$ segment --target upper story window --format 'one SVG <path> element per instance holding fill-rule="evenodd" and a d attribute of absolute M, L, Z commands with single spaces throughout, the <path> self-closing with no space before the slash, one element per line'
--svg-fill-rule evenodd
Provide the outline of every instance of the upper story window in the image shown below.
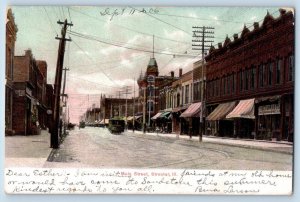
<path fill-rule="evenodd" d="M 259 68 L 259 86 L 262 87 L 264 86 L 265 78 L 265 65 L 263 64 L 261 64 Z"/>
<path fill-rule="evenodd" d="M 281 82 L 281 77 L 282 79 L 281 75 L 282 69 L 281 71 L 282 67 L 282 60 L 281 59 L 277 59 L 276 62 L 276 84 L 280 84 Z"/>
<path fill-rule="evenodd" d="M 153 75 L 149 75 L 147 78 L 147 82 L 149 83 L 153 83 L 155 81 L 155 77 Z"/>
<path fill-rule="evenodd" d="M 268 84 L 270 87 L 273 83 L 273 62 L 270 62 L 268 65 Z"/>
<path fill-rule="evenodd" d="M 186 85 L 185 88 L 185 103 L 189 103 L 189 85 Z"/>
<path fill-rule="evenodd" d="M 294 55 L 290 55 L 288 59 L 288 81 L 294 81 Z"/>
<path fill-rule="evenodd" d="M 249 75 L 250 73 L 250 89 L 255 89 L 256 77 L 256 67 L 252 67 L 249 71 L 250 71 Z"/>
<path fill-rule="evenodd" d="M 151 97 L 155 96 L 155 90 L 153 85 L 150 85 L 148 88 L 148 95 Z"/>

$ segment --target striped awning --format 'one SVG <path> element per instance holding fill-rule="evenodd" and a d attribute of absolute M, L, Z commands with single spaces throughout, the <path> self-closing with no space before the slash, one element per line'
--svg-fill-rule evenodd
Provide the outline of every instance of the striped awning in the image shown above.
<path fill-rule="evenodd" d="M 214 121 L 224 119 L 228 113 L 229 113 L 234 109 L 236 102 L 230 102 L 226 103 L 220 104 L 215 108 L 215 110 L 208 115 L 206 119 L 206 120 L 210 121 Z"/>
<path fill-rule="evenodd" d="M 202 102 L 197 102 L 199 103 L 194 103 L 189 106 L 189 107 L 179 116 L 184 118 L 193 117 L 200 117 L 201 103 Z"/>
<path fill-rule="evenodd" d="M 155 120 L 162 114 L 162 113 L 163 112 L 159 112 L 150 119 Z"/>
<path fill-rule="evenodd" d="M 251 119 L 255 119 L 254 112 L 254 103 L 255 99 L 253 98 L 254 99 L 241 100 L 237 106 L 226 116 L 227 119 L 238 118 L 244 118 Z"/>

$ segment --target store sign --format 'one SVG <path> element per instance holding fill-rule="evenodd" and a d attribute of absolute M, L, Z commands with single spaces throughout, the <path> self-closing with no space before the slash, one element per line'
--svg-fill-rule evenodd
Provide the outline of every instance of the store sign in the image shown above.
<path fill-rule="evenodd" d="M 280 114 L 280 104 L 273 104 L 269 105 L 259 106 L 258 111 L 258 115 L 265 115 L 276 114 Z"/>

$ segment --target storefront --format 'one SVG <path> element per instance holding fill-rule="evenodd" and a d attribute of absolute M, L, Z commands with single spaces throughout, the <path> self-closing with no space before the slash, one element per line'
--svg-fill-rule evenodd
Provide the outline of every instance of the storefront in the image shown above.
<path fill-rule="evenodd" d="M 233 130 L 233 137 L 244 138 L 255 138 L 255 132 L 254 134 L 255 128 L 255 124 L 254 107 L 254 103 L 255 99 L 253 98 L 254 99 L 240 100 L 238 104 L 226 117 L 226 119 L 231 120 L 233 120 L 234 127 Z"/>
<path fill-rule="evenodd" d="M 257 139 L 260 139 L 278 141 L 282 140 L 289 141 L 293 141 L 293 137 L 294 133 L 293 131 L 294 125 L 293 126 L 294 116 L 293 112 L 294 106 L 293 95 L 284 95 L 280 96 L 265 97 L 256 99 L 255 104 L 255 114 L 257 114 L 256 125 L 256 135 Z"/>
<path fill-rule="evenodd" d="M 177 134 L 181 134 L 181 120 L 180 115 L 189 107 L 187 106 L 183 106 L 181 107 L 173 108 L 172 111 L 172 132 Z"/>
<path fill-rule="evenodd" d="M 227 115 L 235 108 L 236 104 L 236 102 L 227 102 L 229 103 L 224 103 L 220 104 L 208 115 L 206 119 L 207 123 L 207 127 L 205 127 L 210 129 L 210 133 L 215 136 L 227 136 L 232 137 L 233 135 L 234 129 L 234 125 L 233 120 L 230 120 L 226 119 L 226 115 Z"/>
<path fill-rule="evenodd" d="M 181 120 L 181 131 L 182 133 L 190 135 L 190 136 L 197 135 L 199 134 L 200 124 L 200 118 L 201 106 L 201 102 L 191 104 L 180 116 Z"/>

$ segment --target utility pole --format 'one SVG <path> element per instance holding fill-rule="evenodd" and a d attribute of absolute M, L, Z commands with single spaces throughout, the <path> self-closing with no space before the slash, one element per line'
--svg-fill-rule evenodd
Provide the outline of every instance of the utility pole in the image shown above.
<path fill-rule="evenodd" d="M 69 71 L 69 68 L 63 68 L 64 74 L 63 83 L 62 96 L 61 94 L 62 98 L 64 111 L 63 109 L 63 122 L 62 120 L 64 135 L 66 134 L 66 121 L 67 117 L 66 115 L 67 111 L 66 106 L 67 108 L 67 102 L 68 96 L 69 95 L 65 94 L 66 78 L 66 72 Z"/>
<path fill-rule="evenodd" d="M 54 90 L 54 97 L 53 118 L 53 126 L 52 130 L 50 147 L 54 148 L 55 149 L 59 148 L 59 137 L 58 130 L 59 132 L 60 112 L 60 97 L 62 74 L 64 58 L 65 46 L 66 41 L 71 41 L 71 39 L 67 39 L 65 38 L 66 32 L 68 26 L 73 26 L 72 22 L 68 24 L 67 19 L 63 22 L 59 21 L 56 23 L 63 25 L 61 32 L 61 37 L 60 39 L 57 35 L 56 39 L 60 40 L 58 52 L 57 62 L 55 79 Z"/>
<path fill-rule="evenodd" d="M 126 86 L 122 89 L 125 90 L 121 93 L 124 94 L 125 94 L 125 101 L 126 99 L 125 103 L 126 101 L 125 108 L 125 128 L 128 129 L 127 119 L 128 113 L 127 97 L 128 94 L 131 94 L 131 91 L 128 90 L 131 90 L 130 86 Z"/>
<path fill-rule="evenodd" d="M 211 45 L 207 45 L 207 43 L 213 43 L 213 40 L 208 40 L 214 38 L 213 33 L 214 27 L 208 27 L 204 26 L 200 27 L 196 26 L 193 26 L 194 31 L 193 32 L 193 37 L 197 39 L 195 39 L 191 41 L 196 43 L 192 44 L 193 48 L 191 49 L 196 50 L 201 50 L 202 59 L 201 76 L 201 92 L 200 96 L 201 100 L 200 121 L 200 125 L 199 142 L 202 142 L 202 137 L 204 132 L 204 128 L 205 122 L 203 119 L 203 114 L 205 109 L 204 92 L 204 55 L 207 50 L 211 47 Z M 198 38 L 202 38 L 199 41 Z"/>

